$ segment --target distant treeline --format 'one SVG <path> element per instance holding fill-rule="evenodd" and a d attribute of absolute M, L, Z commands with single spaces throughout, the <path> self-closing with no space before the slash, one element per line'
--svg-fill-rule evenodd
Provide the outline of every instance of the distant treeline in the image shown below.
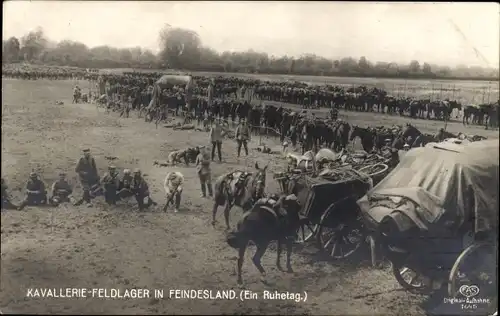
<path fill-rule="evenodd" d="M 333 60 L 311 54 L 305 54 L 298 58 L 286 56 L 277 57 L 251 50 L 244 52 L 219 52 L 202 45 L 201 38 L 197 33 L 190 30 L 167 26 L 160 31 L 161 52 L 156 55 L 150 50 L 139 47 L 129 48 L 115 48 L 108 46 L 88 47 L 82 43 L 66 40 L 57 43 L 51 41 L 46 37 L 42 28 L 32 31 L 20 38 L 12 37 L 3 41 L 2 58 L 3 63 L 25 62 L 37 64 L 78 67 L 83 68 L 101 68 L 176 69 L 190 71 L 302 75 L 317 76 L 364 77 L 415 79 L 485 80 L 499 81 L 499 69 L 461 66 L 453 68 L 413 60 L 408 64 L 399 64 L 392 62 L 372 62 L 363 57 L 358 60 L 351 57 Z"/>

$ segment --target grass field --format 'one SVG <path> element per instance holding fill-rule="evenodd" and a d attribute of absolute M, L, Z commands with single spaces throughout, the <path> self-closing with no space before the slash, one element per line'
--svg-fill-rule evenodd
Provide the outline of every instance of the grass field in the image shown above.
<path fill-rule="evenodd" d="M 193 72 L 192 75 L 209 76 L 231 76 L 269 81 L 288 81 L 292 82 L 296 81 L 305 82 L 309 84 L 318 85 L 328 84 L 348 87 L 364 85 L 368 87 L 376 87 L 382 89 L 395 96 L 409 96 L 423 99 L 428 98 L 433 100 L 450 98 L 450 100 L 456 100 L 466 104 L 476 104 L 493 102 L 499 99 L 499 81 L 482 81 L 448 80 L 410 79 L 406 80 L 402 79 L 370 78 L 344 77 L 299 76 L 291 75 L 255 74 L 233 73 Z M 134 69 L 109 69 L 103 71 L 114 73 L 121 73 L 127 71 L 131 71 Z M 156 70 L 141 70 L 147 72 Z"/>
<path fill-rule="evenodd" d="M 0 309 L 4 312 L 55 314 L 153 314 L 157 313 L 178 314 L 351 314 L 420 315 L 425 313 L 427 301 L 425 297 L 410 294 L 402 290 L 388 270 L 374 270 L 363 261 L 354 264 L 318 262 L 314 245 L 296 246 L 292 259 L 294 274 L 280 273 L 275 267 L 275 250 L 269 250 L 262 260 L 272 285 L 266 286 L 260 283 L 258 272 L 251 262 L 253 248 L 247 253 L 243 275 L 247 289 L 261 293 L 264 289 L 295 292 L 307 291 L 308 300 L 303 302 L 262 300 L 238 301 L 167 299 L 170 289 L 188 289 L 237 290 L 235 271 L 237 253 L 224 242 L 222 209 L 219 213 L 219 225 L 214 229 L 210 224 L 211 201 L 201 198 L 195 168 L 177 167 L 186 177 L 181 213 L 164 213 L 157 209 L 142 213 L 136 212 L 132 203 L 109 208 L 97 200 L 93 208 L 64 205 L 54 209 L 28 207 L 23 211 L 7 211 L 1 213 L 1 270 Z M 83 145 L 91 148 L 101 174 L 106 171 L 108 163 L 103 156 L 119 157 L 114 163 L 119 169 L 139 167 L 145 173 L 154 199 L 160 203 L 164 202 L 162 182 L 166 173 L 174 169 L 153 167 L 153 160 L 165 160 L 171 150 L 208 143 L 208 134 L 194 131 L 176 131 L 148 124 L 134 114 L 128 119 L 120 119 L 115 113 L 107 114 L 93 105 L 71 104 L 72 81 L 36 81 L 2 80 L 2 177 L 6 179 L 15 202 L 21 200 L 25 182 L 31 169 L 37 169 L 48 186 L 56 179 L 58 169 L 66 170 L 79 196 L 81 191 L 73 171 Z M 102 299 L 29 299 L 25 297 L 28 288 L 133 288 L 164 289 L 165 299 L 106 300 Z M 235 144 L 228 140 L 223 143 L 224 164 L 213 164 L 213 178 L 233 169 L 249 168 L 256 162 L 263 164 L 270 162 L 270 170 L 276 171 L 284 163 L 281 159 L 250 150 L 250 157 L 235 158 Z M 405 118 L 359 113 L 343 113 L 352 124 L 389 125 L 411 121 Z M 420 129 L 435 130 L 434 122 L 413 121 Z M 495 136 L 499 133 L 471 128 L 467 133 Z M 277 191 L 277 185 L 268 174 L 268 190 Z M 450 131 L 464 130 L 459 123 L 449 123 Z M 232 212 L 233 227 L 241 212 L 236 207 Z M 256 136 L 249 147 L 256 147 L 258 141 Z M 277 144 L 273 139 L 266 139 L 268 145 Z M 56 100 L 63 100 L 65 105 L 55 105 Z"/>

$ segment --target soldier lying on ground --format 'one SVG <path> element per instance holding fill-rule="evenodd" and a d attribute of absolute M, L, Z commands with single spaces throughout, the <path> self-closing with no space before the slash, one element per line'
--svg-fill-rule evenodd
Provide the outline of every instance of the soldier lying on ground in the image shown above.
<path fill-rule="evenodd" d="M 73 191 L 72 187 L 66 179 L 66 173 L 60 171 L 59 175 L 59 179 L 55 181 L 52 185 L 51 190 L 51 196 L 49 199 L 49 203 L 54 206 L 58 206 L 61 203 L 65 202 L 69 202 L 74 203 L 73 199 L 72 199 L 71 195 Z"/>
<path fill-rule="evenodd" d="M 10 197 L 7 191 L 8 187 L 4 179 L 2 177 L 1 180 L 1 199 L 2 203 L 1 205 L 1 209 L 13 210 L 18 208 L 19 207 L 15 205 L 10 201 Z"/>
<path fill-rule="evenodd" d="M 158 165 L 162 166 L 175 165 L 176 163 L 180 163 L 183 161 L 188 167 L 190 162 L 195 162 L 198 155 L 200 151 L 200 149 L 197 145 L 197 147 L 192 147 L 185 149 L 174 151 L 169 154 L 167 162 L 162 162 L 156 161 L 152 164 L 154 165 Z"/>
<path fill-rule="evenodd" d="M 40 180 L 36 172 L 31 172 L 30 177 L 27 182 L 26 187 L 26 196 L 22 203 L 19 205 L 18 209 L 21 210 L 26 206 L 30 206 L 43 205 L 47 204 L 47 194 L 45 184 Z"/>

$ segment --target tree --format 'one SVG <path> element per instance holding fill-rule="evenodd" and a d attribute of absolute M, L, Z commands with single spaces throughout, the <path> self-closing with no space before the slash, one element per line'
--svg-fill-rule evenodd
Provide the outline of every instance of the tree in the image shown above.
<path fill-rule="evenodd" d="M 160 32 L 160 44 L 161 46 L 160 59 L 174 68 L 183 69 L 181 68 L 189 69 L 200 62 L 200 58 L 201 40 L 199 36 L 196 32 L 190 30 L 179 28 L 173 28 L 169 25 L 166 25 Z"/>
<path fill-rule="evenodd" d="M 432 70 L 431 65 L 425 62 L 423 65 L 422 69 L 425 74 L 431 74 L 432 72 Z"/>
<path fill-rule="evenodd" d="M 409 68 L 410 72 L 414 73 L 418 73 L 420 70 L 420 65 L 418 61 L 414 60 L 410 62 Z"/>
<path fill-rule="evenodd" d="M 3 42 L 3 59 L 7 62 L 14 62 L 19 60 L 20 54 L 20 44 L 19 40 L 15 37 L 10 37 L 8 40 Z"/>
<path fill-rule="evenodd" d="M 26 61 L 31 61 L 34 59 L 38 58 L 39 54 L 45 49 L 47 44 L 47 40 L 41 27 L 38 27 L 35 31 L 31 31 L 26 35 L 21 38 L 22 47 L 21 52 L 24 56 Z"/>
<path fill-rule="evenodd" d="M 370 66 L 365 56 L 362 56 L 359 60 L 358 65 L 361 70 L 367 70 L 371 67 Z"/>

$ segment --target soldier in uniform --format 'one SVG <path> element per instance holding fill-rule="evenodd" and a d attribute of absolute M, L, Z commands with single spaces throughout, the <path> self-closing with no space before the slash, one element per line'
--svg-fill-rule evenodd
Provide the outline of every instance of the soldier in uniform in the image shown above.
<path fill-rule="evenodd" d="M 134 195 L 131 188 L 131 185 L 133 178 L 129 169 L 124 169 L 122 179 L 119 181 L 118 192 L 117 194 L 120 199 L 124 199 L 130 197 Z"/>
<path fill-rule="evenodd" d="M 246 121 L 242 121 L 238 126 L 235 133 L 238 146 L 237 147 L 237 156 L 240 157 L 241 148 L 243 144 L 243 146 L 245 150 L 246 156 L 248 156 L 248 148 L 247 144 L 251 139 L 250 129 L 248 127 L 246 123 Z"/>
<path fill-rule="evenodd" d="M 392 142 L 391 139 L 388 138 L 384 140 L 384 145 L 380 150 L 383 157 L 388 158 L 391 156 L 392 149 L 391 142 Z"/>
<path fill-rule="evenodd" d="M 10 196 L 7 191 L 8 187 L 4 179 L 2 177 L 1 180 L 1 196 L 2 202 L 1 207 L 2 209 L 13 210 L 18 209 L 18 206 L 14 205 L 10 200 Z"/>
<path fill-rule="evenodd" d="M 108 171 L 103 177 L 102 181 L 104 188 L 104 195 L 106 203 L 110 205 L 115 205 L 118 198 L 118 194 L 117 196 L 120 181 L 118 177 L 118 173 L 115 166 L 109 166 Z"/>
<path fill-rule="evenodd" d="M 91 188 L 96 186 L 99 182 L 99 178 L 96 165 L 94 158 L 90 155 L 90 149 L 86 148 L 83 151 L 83 157 L 80 158 L 76 166 L 75 171 L 79 176 L 80 181 L 82 185 L 83 191 L 83 195 L 82 200 L 76 204 L 81 204 L 81 202 L 86 202 L 89 207 L 91 206 L 91 196 L 90 192 Z"/>
<path fill-rule="evenodd" d="M 212 197 L 213 193 L 211 179 L 211 173 L 210 164 L 211 158 L 205 150 L 204 145 L 200 149 L 200 153 L 197 157 L 196 162 L 196 168 L 199 176 L 201 187 L 202 197 L 206 197 L 206 190 L 208 186 L 208 192 L 210 197 Z"/>
<path fill-rule="evenodd" d="M 139 210 L 143 210 L 147 208 L 152 205 L 156 205 L 156 203 L 151 199 L 148 185 L 144 178 L 142 177 L 140 169 L 135 169 L 131 185 L 131 190 L 134 194 L 139 206 Z M 145 205 L 144 201 L 147 197 L 147 202 Z"/>
<path fill-rule="evenodd" d="M 59 172 L 59 179 L 55 181 L 52 185 L 51 190 L 51 196 L 49 200 L 50 204 L 56 206 L 63 202 L 72 202 L 72 198 L 71 195 L 73 191 L 71 184 L 67 181 L 65 172 Z"/>
<path fill-rule="evenodd" d="M 36 172 L 31 172 L 30 177 L 27 182 L 26 187 L 26 196 L 23 202 L 19 205 L 18 210 L 22 210 L 25 206 L 44 205 L 47 203 L 47 194 L 45 184 L 40 180 Z"/>
<path fill-rule="evenodd" d="M 174 212 L 178 212 L 180 206 L 182 190 L 183 190 L 182 185 L 184 181 L 184 177 L 181 172 L 175 171 L 168 173 L 164 181 L 164 188 L 166 195 L 167 201 L 162 211 L 166 211 L 168 206 L 173 199 L 175 199 L 175 208 Z"/>
<path fill-rule="evenodd" d="M 168 156 L 168 160 L 169 164 L 174 165 L 183 161 L 186 165 L 187 167 L 189 164 L 189 162 L 187 158 L 187 150 L 185 149 L 181 149 L 176 151 L 171 152 Z"/>

